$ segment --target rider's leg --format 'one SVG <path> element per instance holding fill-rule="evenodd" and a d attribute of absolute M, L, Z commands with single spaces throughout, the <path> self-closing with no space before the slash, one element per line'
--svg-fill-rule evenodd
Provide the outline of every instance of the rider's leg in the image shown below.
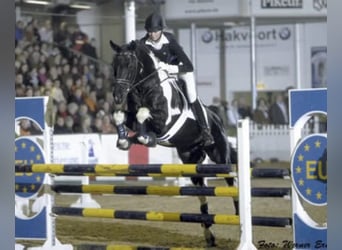
<path fill-rule="evenodd" d="M 180 77 L 185 81 L 186 85 L 186 92 L 191 108 L 200 127 L 202 133 L 204 145 L 207 146 L 212 145 L 214 142 L 212 135 L 211 135 L 206 115 L 205 114 L 204 108 L 202 104 L 198 98 L 196 88 L 194 77 L 194 73 L 192 72 L 187 72 L 189 73 L 180 74 Z"/>

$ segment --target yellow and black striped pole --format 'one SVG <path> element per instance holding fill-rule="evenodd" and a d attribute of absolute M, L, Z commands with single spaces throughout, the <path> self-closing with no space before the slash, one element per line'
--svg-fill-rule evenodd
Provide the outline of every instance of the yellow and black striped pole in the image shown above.
<path fill-rule="evenodd" d="M 171 212 L 143 211 L 130 211 L 99 208 L 80 208 L 58 207 L 53 207 L 52 212 L 57 215 L 64 216 L 77 216 L 82 217 L 103 218 L 122 219 L 137 220 L 156 221 L 177 222 L 200 223 L 234 225 L 240 225 L 240 218 L 238 215 L 218 214 L 208 214 L 186 213 Z M 252 224 L 256 226 L 279 227 L 290 227 L 292 224 L 292 218 L 284 217 L 252 216 Z"/>
<path fill-rule="evenodd" d="M 238 197 L 238 189 L 235 187 L 209 187 L 187 186 L 183 187 L 171 186 L 157 186 L 153 185 L 147 186 L 125 186 L 107 185 L 98 184 L 94 185 L 54 185 L 51 187 L 53 191 L 60 193 L 79 193 L 102 194 L 112 194 L 147 195 L 174 196 L 210 196 L 233 197 Z"/>
<path fill-rule="evenodd" d="M 229 173 L 231 172 L 231 166 L 226 164 L 135 164 L 131 165 L 127 164 L 33 164 L 31 165 L 15 165 L 15 169 L 16 173 L 25 173 L 29 172 L 34 173 L 68 174 L 75 175 L 92 175 L 96 174 L 103 175 L 116 175 L 155 176 L 191 176 L 196 175 L 224 177 L 230 177 Z"/>
<path fill-rule="evenodd" d="M 134 220 L 159 221 L 178 222 L 201 223 L 219 224 L 234 225 L 239 225 L 240 221 L 240 217 L 236 215 L 218 214 L 207 214 L 185 213 L 170 212 L 144 211 L 127 211 L 110 209 L 98 208 L 79 208 L 57 207 L 53 207 L 52 212 L 57 215 L 70 216 L 90 217 L 99 218 L 127 219 Z"/>

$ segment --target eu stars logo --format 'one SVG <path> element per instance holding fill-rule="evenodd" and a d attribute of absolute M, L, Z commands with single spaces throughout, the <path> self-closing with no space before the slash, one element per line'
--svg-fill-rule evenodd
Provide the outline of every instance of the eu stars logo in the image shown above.
<path fill-rule="evenodd" d="M 326 156 L 327 144 L 327 136 L 322 134 L 315 134 L 307 137 L 300 142 L 295 149 L 294 152 L 291 163 L 291 172 L 294 186 L 301 197 L 310 204 L 322 206 L 327 204 L 327 160 Z"/>
<path fill-rule="evenodd" d="M 29 138 L 17 138 L 15 141 L 15 154 L 16 164 L 32 164 L 36 163 L 36 164 L 45 162 L 44 158 L 43 151 L 40 145 L 33 140 Z M 44 174 L 22 173 L 18 173 L 15 177 L 15 189 L 16 195 L 26 198 L 31 197 L 36 195 L 42 186 L 44 179 Z"/>

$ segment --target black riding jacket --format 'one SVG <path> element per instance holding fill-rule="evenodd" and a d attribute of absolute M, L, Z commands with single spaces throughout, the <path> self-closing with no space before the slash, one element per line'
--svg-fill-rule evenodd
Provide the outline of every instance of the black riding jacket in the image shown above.
<path fill-rule="evenodd" d="M 141 40 L 155 55 L 157 58 L 165 63 L 173 65 L 177 65 L 179 69 L 179 73 L 193 72 L 193 65 L 192 63 L 186 54 L 183 49 L 176 40 L 173 34 L 166 32 L 162 32 L 161 38 L 156 42 L 151 42 L 148 38 L 148 34 L 145 35 Z"/>

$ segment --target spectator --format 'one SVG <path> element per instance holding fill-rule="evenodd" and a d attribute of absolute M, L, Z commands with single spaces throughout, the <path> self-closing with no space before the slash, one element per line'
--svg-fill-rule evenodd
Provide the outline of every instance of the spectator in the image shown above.
<path fill-rule="evenodd" d="M 98 76 L 99 77 L 96 77 L 95 81 L 95 85 L 93 89 L 91 89 L 96 91 L 97 100 L 99 101 L 102 100 L 105 100 L 106 92 L 105 87 L 104 89 L 103 81 L 102 77 Z"/>
<path fill-rule="evenodd" d="M 14 96 L 19 97 L 24 97 L 25 95 L 25 86 L 22 84 L 15 84 L 15 93 L 16 95 Z M 16 79 L 18 76 L 17 74 Z"/>
<path fill-rule="evenodd" d="M 55 115 L 65 118 L 69 115 L 67 108 L 67 103 L 64 101 L 62 101 L 58 103 L 57 106 L 57 114 Z"/>
<path fill-rule="evenodd" d="M 268 107 L 266 99 L 262 98 L 259 98 L 257 101 L 257 106 L 253 114 L 253 121 L 258 124 L 268 124 L 270 123 L 269 114 L 269 107 Z"/>
<path fill-rule="evenodd" d="M 64 83 L 61 87 L 61 88 L 63 92 L 63 94 L 66 100 L 69 102 L 70 98 L 71 98 L 71 94 L 74 90 L 74 83 L 72 77 L 67 77 L 65 81 L 62 80 L 63 84 Z"/>
<path fill-rule="evenodd" d="M 25 63 L 21 65 L 20 71 L 23 77 L 23 84 L 26 86 L 32 86 L 30 73 L 29 70 L 28 64 Z"/>
<path fill-rule="evenodd" d="M 25 29 L 24 33 L 25 35 L 24 39 L 28 42 L 30 43 L 39 42 L 40 40 L 39 34 L 37 33 L 35 27 L 33 25 L 32 21 L 25 27 L 24 31 Z"/>
<path fill-rule="evenodd" d="M 17 47 L 18 42 L 23 40 L 24 36 L 24 25 L 23 21 L 19 20 L 16 22 L 15 31 L 15 47 Z"/>
<path fill-rule="evenodd" d="M 33 88 L 31 87 L 26 87 L 25 96 L 28 97 L 33 97 Z"/>
<path fill-rule="evenodd" d="M 78 51 L 82 51 L 82 48 L 87 38 L 87 35 L 82 31 L 81 30 L 79 25 L 77 25 L 76 24 L 75 29 L 71 36 L 72 46 L 73 49 Z"/>
<path fill-rule="evenodd" d="M 32 68 L 29 75 L 30 75 L 30 85 L 34 86 L 32 87 L 37 87 L 39 86 L 39 82 L 37 68 Z"/>
<path fill-rule="evenodd" d="M 51 92 L 51 95 L 53 99 L 56 103 L 65 102 L 66 100 L 63 94 L 63 92 L 60 86 L 61 86 L 61 84 L 60 80 L 56 79 L 57 80 L 54 80 Z"/>
<path fill-rule="evenodd" d="M 286 105 L 284 101 L 284 98 L 282 93 L 276 93 L 274 102 L 272 104 L 270 107 L 270 113 L 269 111 L 270 121 L 271 123 L 277 125 L 283 125 L 288 124 L 288 111 Z"/>
<path fill-rule="evenodd" d="M 50 20 L 46 20 L 43 26 L 39 28 L 38 33 L 39 31 L 40 38 L 42 42 L 53 43 L 53 32 Z"/>
<path fill-rule="evenodd" d="M 59 80 L 59 76 L 57 68 L 57 66 L 52 66 L 49 70 L 47 76 L 48 74 L 48 76 L 52 81 Z"/>
<path fill-rule="evenodd" d="M 111 122 L 110 117 L 109 115 L 104 115 L 102 119 L 102 133 L 107 134 L 112 133 L 116 133 L 116 130 L 114 126 Z"/>
<path fill-rule="evenodd" d="M 102 117 L 96 117 L 94 121 L 94 123 L 91 128 L 93 129 L 91 130 L 95 133 L 102 133 L 102 125 L 103 127 Z"/>
<path fill-rule="evenodd" d="M 54 126 L 54 134 L 66 134 L 70 133 L 70 129 L 66 126 L 65 122 L 65 118 L 61 116 L 57 116 L 56 120 L 56 124 Z"/>
<path fill-rule="evenodd" d="M 42 94 L 39 86 L 35 86 L 37 87 L 34 87 L 33 92 L 33 96 L 42 96 Z"/>
<path fill-rule="evenodd" d="M 228 112 L 228 125 L 231 127 L 236 128 L 237 126 L 238 121 L 241 117 L 238 110 L 238 101 L 237 99 L 233 99 L 230 106 L 229 105 Z"/>
<path fill-rule="evenodd" d="M 65 124 L 69 133 L 74 133 L 74 121 L 73 117 L 69 116 L 65 117 Z"/>
<path fill-rule="evenodd" d="M 39 85 L 41 86 L 45 86 L 45 84 L 48 78 L 46 68 L 44 65 L 41 65 L 38 70 L 38 75 Z"/>
<path fill-rule="evenodd" d="M 82 89 L 79 87 L 78 87 L 73 91 L 75 92 L 71 93 L 70 99 L 67 101 L 75 103 L 78 105 L 80 105 L 84 104 L 83 95 Z"/>
<path fill-rule="evenodd" d="M 88 107 L 89 113 L 94 117 L 96 113 L 97 109 L 97 103 L 96 92 L 94 89 L 93 91 L 89 91 L 91 92 L 87 95 L 85 95 L 84 101 L 85 103 Z"/>
<path fill-rule="evenodd" d="M 248 117 L 251 119 L 252 119 L 252 114 L 251 107 L 247 105 L 246 99 L 242 96 L 238 99 L 238 111 L 241 118 L 242 119 L 244 119 Z"/>
<path fill-rule="evenodd" d="M 73 119 L 73 131 L 75 132 L 80 130 L 80 117 L 78 113 L 79 107 L 76 103 L 72 102 L 70 104 L 69 102 L 67 108 L 69 116 Z"/>
<path fill-rule="evenodd" d="M 85 115 L 81 117 L 81 124 L 80 131 L 78 132 L 83 133 L 92 133 L 93 131 L 91 126 L 92 124 L 91 120 L 92 122 L 91 116 L 87 114 L 85 114 Z"/>

